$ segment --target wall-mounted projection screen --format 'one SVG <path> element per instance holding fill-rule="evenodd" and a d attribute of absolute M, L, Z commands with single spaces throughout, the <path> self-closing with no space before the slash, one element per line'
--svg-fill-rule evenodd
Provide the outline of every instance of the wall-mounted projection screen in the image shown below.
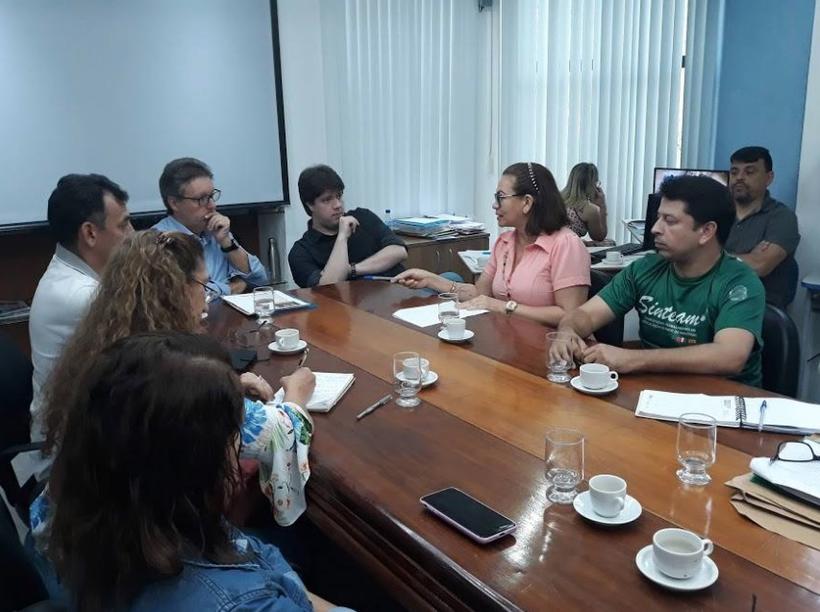
<path fill-rule="evenodd" d="M 284 202 L 287 194 L 285 144 L 275 0 L 0 0 L 0 231 L 36 225 L 46 220 L 47 200 L 59 177 L 71 172 L 104 174 L 129 191 L 132 214 L 165 210 L 158 193 L 158 179 L 165 164 L 175 158 L 192 155 L 210 164 L 215 174 L 215 185 L 223 191 L 220 205 L 265 205 Z"/>

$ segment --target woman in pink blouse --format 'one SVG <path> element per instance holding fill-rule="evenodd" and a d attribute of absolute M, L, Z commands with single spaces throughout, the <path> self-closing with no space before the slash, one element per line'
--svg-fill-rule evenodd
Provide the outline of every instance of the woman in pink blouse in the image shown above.
<path fill-rule="evenodd" d="M 396 276 L 392 281 L 411 288 L 430 288 L 440 292 L 457 291 L 465 308 L 484 309 L 527 317 L 551 326 L 557 325 L 562 316 L 586 301 L 590 282 L 590 258 L 580 238 L 568 228 L 567 211 L 551 172 L 539 163 L 515 163 L 505 169 L 498 183 L 493 207 L 500 227 L 512 227 L 512 231 L 502 233 L 494 245 L 490 261 L 475 284 L 455 283 L 426 270 L 410 269 Z"/>

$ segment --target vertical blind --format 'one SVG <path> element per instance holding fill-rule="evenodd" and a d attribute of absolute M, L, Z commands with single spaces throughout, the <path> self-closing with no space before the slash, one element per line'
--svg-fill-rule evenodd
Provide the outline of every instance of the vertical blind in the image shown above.
<path fill-rule="evenodd" d="M 444 212 L 472 214 L 476 164 L 476 83 L 481 44 L 479 15 L 474 0 L 321 0 L 321 10 L 326 118 L 329 157 L 326 161 L 338 170 L 346 184 L 347 207 L 364 206 L 380 214 L 390 208 L 394 216 Z"/>
<path fill-rule="evenodd" d="M 597 164 L 609 207 L 609 235 L 621 243 L 628 237 L 620 219 L 642 217 L 654 166 L 675 166 L 679 163 L 682 110 L 682 83 L 681 60 L 685 47 L 687 0 L 501 0 L 500 162 L 502 166 L 517 161 L 540 161 L 552 170 L 561 189 L 573 164 L 584 161 Z"/>
<path fill-rule="evenodd" d="M 609 206 L 609 235 L 621 243 L 629 239 L 620 219 L 642 218 L 654 167 L 681 165 L 708 166 L 712 163 L 720 37 L 724 0 L 498 0 L 490 10 L 479 13 L 473 0 L 320 0 L 325 117 L 329 160 L 345 179 L 348 206 L 365 206 L 381 214 L 389 207 L 394 216 L 447 212 L 474 215 L 490 223 L 493 219 L 488 204 L 497 175 L 505 166 L 518 161 L 540 161 L 551 169 L 561 189 L 573 164 L 586 160 L 597 164 Z M 688 56 L 685 81 L 681 62 L 684 52 Z"/>

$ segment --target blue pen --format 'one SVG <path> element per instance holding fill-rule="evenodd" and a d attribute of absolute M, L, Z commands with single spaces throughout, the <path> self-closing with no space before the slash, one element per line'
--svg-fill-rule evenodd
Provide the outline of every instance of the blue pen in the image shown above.
<path fill-rule="evenodd" d="M 759 423 L 758 428 L 758 432 L 762 432 L 765 414 L 767 407 L 767 401 L 764 399 L 760 407 Z"/>

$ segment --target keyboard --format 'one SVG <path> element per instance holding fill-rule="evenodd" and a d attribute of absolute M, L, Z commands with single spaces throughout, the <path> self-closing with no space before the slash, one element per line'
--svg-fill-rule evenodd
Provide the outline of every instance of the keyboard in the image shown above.
<path fill-rule="evenodd" d="M 590 254 L 591 259 L 596 263 L 604 260 L 607 252 L 614 251 L 621 252 L 622 256 L 627 256 L 643 251 L 643 245 L 636 243 L 626 243 L 628 244 L 619 245 L 600 250 Z"/>

